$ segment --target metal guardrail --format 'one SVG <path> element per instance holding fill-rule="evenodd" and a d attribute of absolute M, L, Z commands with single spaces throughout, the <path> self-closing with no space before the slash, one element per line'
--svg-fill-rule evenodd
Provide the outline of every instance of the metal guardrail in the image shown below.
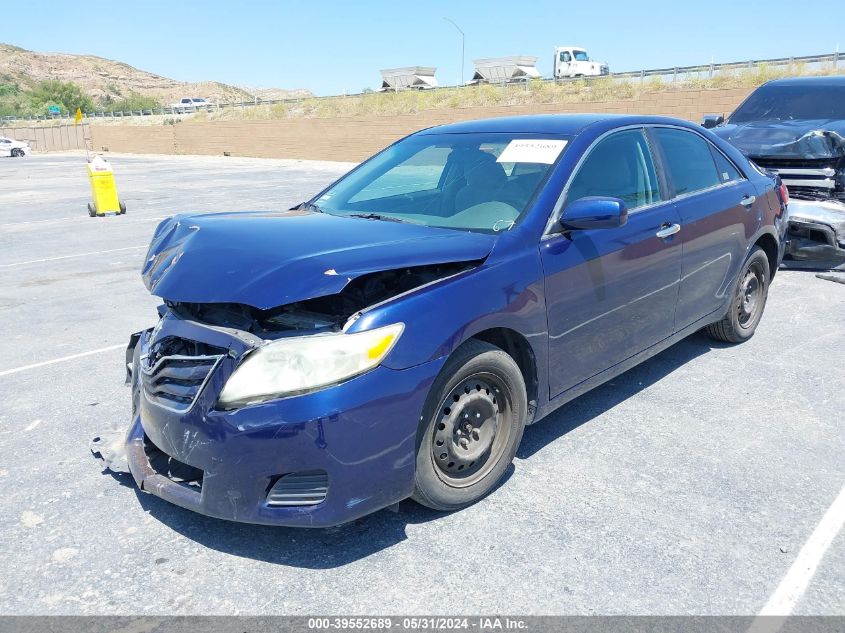
<path fill-rule="evenodd" d="M 798 64 L 814 67 L 829 64 L 831 68 L 836 69 L 840 61 L 845 61 L 845 53 L 837 52 L 828 54 L 805 56 L 799 56 L 725 63 L 715 63 L 692 66 L 672 67 L 621 72 L 596 77 L 560 78 L 545 78 L 538 81 L 561 83 L 602 79 L 638 79 L 642 81 L 650 77 L 670 78 L 674 81 L 685 80 L 692 76 L 712 78 L 718 73 L 734 71 L 747 71 L 764 66 L 791 66 Z M 367 94 L 363 92 L 342 95 L 299 97 L 267 100 L 256 98 L 250 101 L 217 103 L 209 104 L 203 108 L 174 108 L 169 106 L 152 109 L 129 111 L 97 111 L 84 113 L 84 117 L 89 120 L 104 119 L 113 119 L 143 116 L 176 116 L 201 112 L 218 112 L 225 109 L 239 108 L 243 109 L 264 105 L 288 104 L 311 100 L 322 100 L 339 99 Z M 48 121 L 74 118 L 70 111 L 58 114 L 50 115 L 10 116 L 0 117 L 0 121 Z M 471 86 L 443 86 L 427 89 L 434 90 L 449 88 L 472 88 Z M 528 83 L 523 80 L 517 83 Z"/>

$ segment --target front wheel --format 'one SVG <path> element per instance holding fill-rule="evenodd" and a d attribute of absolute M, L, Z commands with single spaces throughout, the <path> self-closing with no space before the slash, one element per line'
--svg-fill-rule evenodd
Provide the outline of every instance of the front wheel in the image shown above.
<path fill-rule="evenodd" d="M 480 341 L 472 340 L 461 346 L 447 362 L 431 389 L 421 423 L 417 449 L 414 500 L 423 505 L 438 510 L 455 510 L 475 503 L 489 493 L 501 479 L 513 459 L 524 430 L 527 407 L 527 398 L 524 380 L 516 362 L 500 348 Z"/>
<path fill-rule="evenodd" d="M 752 337 L 761 319 L 766 304 L 770 278 L 770 266 L 765 252 L 759 247 L 755 247 L 749 255 L 740 273 L 729 310 L 722 320 L 707 326 L 706 331 L 712 338 L 729 343 L 740 343 Z"/>

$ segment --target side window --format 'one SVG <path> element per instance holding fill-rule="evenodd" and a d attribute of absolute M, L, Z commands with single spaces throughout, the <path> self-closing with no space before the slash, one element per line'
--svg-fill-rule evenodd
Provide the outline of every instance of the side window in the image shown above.
<path fill-rule="evenodd" d="M 565 51 L 562 51 L 560 57 L 562 62 L 569 63 L 571 60 L 571 56 L 569 52 Z"/>
<path fill-rule="evenodd" d="M 686 194 L 716 186 L 722 182 L 712 155 L 709 142 L 692 132 L 673 128 L 654 128 L 654 132 L 660 143 L 666 158 L 667 166 L 677 195 Z"/>
<path fill-rule="evenodd" d="M 736 168 L 721 152 L 714 148 L 712 150 L 715 161 L 720 181 L 723 183 L 741 180 L 743 178 Z"/>
<path fill-rule="evenodd" d="M 349 199 L 350 203 L 359 202 L 437 189 L 448 157 L 452 148 L 431 146 L 418 152 L 402 163 L 394 167 L 374 180 Z"/>
<path fill-rule="evenodd" d="M 654 165 L 644 133 L 639 128 L 615 133 L 600 141 L 590 152 L 569 184 L 566 200 L 567 204 L 582 197 L 593 196 L 601 196 L 618 198 L 624 201 L 629 210 L 660 201 L 661 197 L 660 189 Z"/>

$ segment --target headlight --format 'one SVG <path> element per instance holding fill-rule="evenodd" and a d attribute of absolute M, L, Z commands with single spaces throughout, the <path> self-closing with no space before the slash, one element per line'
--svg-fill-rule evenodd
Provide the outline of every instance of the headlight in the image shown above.
<path fill-rule="evenodd" d="M 219 403 L 223 408 L 258 402 L 277 397 L 312 391 L 335 384 L 378 366 L 391 350 L 401 335 L 404 328 L 402 323 L 367 331 L 350 334 L 345 333 L 288 338 L 269 343 L 254 352 L 233 372 L 220 395 Z"/>

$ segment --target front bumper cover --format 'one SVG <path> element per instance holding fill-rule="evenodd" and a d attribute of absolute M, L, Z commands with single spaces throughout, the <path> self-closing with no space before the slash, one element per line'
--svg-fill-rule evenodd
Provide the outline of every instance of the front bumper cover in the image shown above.
<path fill-rule="evenodd" d="M 128 467 L 140 489 L 187 509 L 218 518 L 252 523 L 312 527 L 329 526 L 347 522 L 407 498 L 413 491 L 417 429 L 428 389 L 445 361 L 440 359 L 404 370 L 393 370 L 383 366 L 336 386 L 313 393 L 281 399 L 229 411 L 215 410 L 217 396 L 248 345 L 240 336 L 166 314 L 158 328 L 140 333 L 132 353 L 133 422 L 127 437 Z M 179 336 L 230 349 L 230 353 L 215 369 L 191 408 L 182 412 L 161 406 L 147 397 L 139 377 L 139 363 L 152 341 L 168 336 Z M 279 475 L 318 469 L 328 472 L 328 493 L 324 501 L 314 506 L 270 506 L 266 501 L 268 489 Z M 201 487 L 188 486 L 153 468 L 144 445 L 153 445 L 178 462 L 203 471 Z"/>

